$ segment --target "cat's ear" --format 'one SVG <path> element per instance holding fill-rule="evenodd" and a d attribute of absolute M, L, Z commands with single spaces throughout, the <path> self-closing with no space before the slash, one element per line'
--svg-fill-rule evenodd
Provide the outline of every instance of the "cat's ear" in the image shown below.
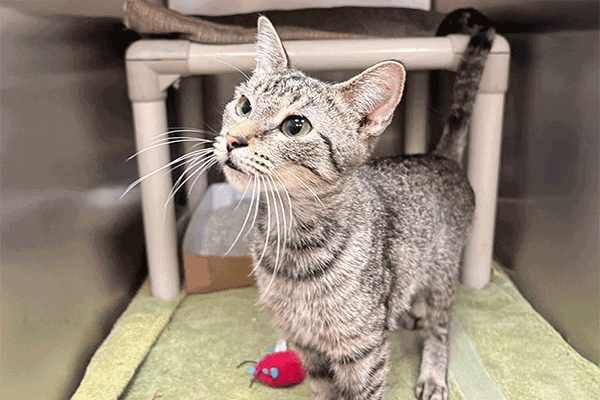
<path fill-rule="evenodd" d="M 362 130 L 369 135 L 375 136 L 381 134 L 391 121 L 395 109 L 402 97 L 406 74 L 403 65 L 396 61 L 385 61 L 371 67 L 347 81 L 336 85 L 340 88 L 342 93 L 350 103 L 363 115 L 362 122 Z"/>
<path fill-rule="evenodd" d="M 288 70 L 287 69 L 291 68 L 291 63 L 280 38 L 270 20 L 264 16 L 260 16 L 258 20 L 257 48 L 256 61 L 256 71 L 269 73 Z"/>

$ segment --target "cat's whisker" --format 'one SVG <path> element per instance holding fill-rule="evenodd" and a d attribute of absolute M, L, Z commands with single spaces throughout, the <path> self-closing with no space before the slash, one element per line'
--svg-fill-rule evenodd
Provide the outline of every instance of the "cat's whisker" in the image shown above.
<path fill-rule="evenodd" d="M 231 64 L 220 59 L 214 57 L 206 56 L 207 57 L 219 62 L 223 63 L 225 65 L 229 66 L 234 69 L 245 77 L 246 80 L 250 79 L 249 78 L 245 73 L 235 66 Z"/>
<path fill-rule="evenodd" d="M 160 143 L 157 141 L 152 142 L 150 146 L 140 150 L 126 159 L 129 161 L 141 154 L 152 149 L 167 145 L 176 143 L 189 142 L 202 142 L 198 144 L 213 143 L 213 141 L 205 140 L 206 139 L 188 138 L 179 137 L 177 138 L 173 138 L 161 139 L 158 141 L 165 141 Z"/>
<path fill-rule="evenodd" d="M 206 133 L 211 134 L 215 133 L 213 134 L 219 135 L 220 133 L 207 123 L 206 122 L 201 120 L 200 122 L 205 126 L 212 131 L 212 133 L 204 130 L 201 128 L 194 128 L 178 127 L 174 128 L 177 129 L 190 129 L 201 130 L 205 132 Z"/>
<path fill-rule="evenodd" d="M 283 189 L 287 197 L 289 205 L 289 212 L 290 220 L 289 229 L 291 232 L 292 226 L 293 216 L 292 203 L 288 190 L 280 176 L 280 174 L 274 171 L 274 175 L 278 180 L 280 182 Z"/>
<path fill-rule="evenodd" d="M 121 195 L 120 199 L 122 199 L 141 182 L 149 177 L 154 175 L 179 163 L 182 164 L 186 159 L 194 157 L 202 154 L 206 152 L 214 151 L 214 149 L 202 149 L 192 152 L 191 152 L 179 157 L 165 165 L 139 178 L 129 185 L 125 192 Z M 181 165 L 174 167 L 173 169 L 177 168 Z"/>
<path fill-rule="evenodd" d="M 201 149 L 189 152 L 177 158 L 173 161 L 173 168 L 170 170 L 174 170 L 181 167 L 187 163 L 190 158 L 203 157 L 213 152 L 215 150 L 210 148 L 204 148 L 206 149 Z M 194 162 L 196 161 L 192 161 L 192 163 Z"/>
<path fill-rule="evenodd" d="M 201 177 L 202 173 L 201 173 L 196 176 L 196 177 L 191 183 L 189 191 L 191 192 L 193 189 L 199 178 Z M 206 170 L 208 170 L 218 162 L 218 161 L 215 157 L 211 162 L 206 168 Z"/>
<path fill-rule="evenodd" d="M 178 191 L 185 182 L 181 183 L 183 179 L 187 176 L 188 178 L 196 172 L 190 174 L 190 171 L 198 166 L 198 165 L 215 158 L 214 154 L 210 154 L 210 151 L 200 156 L 185 167 L 184 171 L 174 184 L 170 194 L 173 194 Z"/>
<path fill-rule="evenodd" d="M 318 196 L 314 191 L 312 188 L 311 188 L 296 175 L 292 172 L 290 171 L 286 171 L 290 174 L 295 178 L 310 191 L 318 202 L 324 207 L 324 205 L 320 198 Z"/>
<path fill-rule="evenodd" d="M 253 177 L 250 178 L 252 179 L 249 179 L 246 185 L 242 195 L 238 203 L 234 209 L 233 211 L 235 212 L 239 207 L 244 199 L 250 184 L 253 180 Z"/>
<path fill-rule="evenodd" d="M 200 146 L 204 145 L 206 143 L 198 143 L 192 146 L 188 149 L 187 150 L 186 152 L 188 152 L 197 147 Z M 211 149 L 209 148 L 203 148 L 206 149 Z"/>
<path fill-rule="evenodd" d="M 254 177 L 258 183 L 257 199 L 255 209 L 253 220 L 248 231 L 244 236 L 244 239 L 251 232 L 255 224 L 257 217 L 259 208 L 260 198 L 260 183 L 258 180 L 258 175 L 255 171 L 254 173 Z"/>
<path fill-rule="evenodd" d="M 263 251 L 258 261 L 253 269 L 253 273 L 258 267 L 263 259 L 267 249 L 270 237 L 271 224 L 270 205 L 268 193 L 268 189 L 265 182 L 263 177 L 260 176 L 261 181 L 265 190 L 265 197 L 267 205 L 267 231 L 266 238 Z"/>
<path fill-rule="evenodd" d="M 169 143 L 176 140 L 184 140 L 201 142 L 210 143 L 214 143 L 214 139 L 209 139 L 199 138 L 187 136 L 171 136 L 167 137 L 156 139 L 151 144 L 156 143 L 165 142 Z"/>
<path fill-rule="evenodd" d="M 265 292 L 266 293 L 269 289 L 274 280 L 279 268 L 279 261 L 284 259 L 284 254 L 285 248 L 287 241 L 287 224 L 285 214 L 285 209 L 281 195 L 279 190 L 276 190 L 276 184 L 272 177 L 268 177 L 271 183 L 273 190 L 277 195 L 281 208 L 283 223 L 283 233 L 284 237 L 280 247 L 279 237 L 280 239 L 279 220 L 277 227 L 278 238 L 277 253 L 277 257 L 272 277 L 270 282 Z M 276 212 L 277 210 L 277 204 L 276 206 Z"/>
<path fill-rule="evenodd" d="M 251 180 L 253 183 L 253 188 L 251 201 L 248 210 L 247 214 L 240 230 L 237 236 L 234 241 L 229 248 L 225 253 L 224 256 L 227 256 L 234 247 L 237 242 L 242 234 L 245 228 L 252 210 L 252 207 L 255 199 L 257 180 L 256 175 L 251 178 Z M 249 182 L 250 184 L 250 179 Z M 243 196 L 242 199 L 244 198 Z"/>
<path fill-rule="evenodd" d="M 281 195 L 279 190 L 275 190 L 276 193 L 279 200 L 279 205 L 280 203 L 281 208 L 283 223 L 283 229 L 284 237 L 283 244 L 284 246 L 281 248 L 285 248 L 285 245 L 287 242 L 287 223 L 285 213 L 285 209 Z M 277 186 L 275 182 L 272 177 L 269 177 L 270 180 L 274 189 L 277 189 Z M 282 251 L 282 259 L 283 257 L 283 249 Z"/>
<path fill-rule="evenodd" d="M 264 293 L 267 294 L 271 286 L 277 273 L 279 261 L 280 251 L 281 238 L 280 229 L 280 222 L 277 201 L 275 195 L 275 191 L 272 185 L 272 180 L 268 175 L 266 181 L 269 185 L 269 190 L 271 194 L 273 201 L 275 213 L 276 221 L 277 242 L 276 249 L 276 255 L 275 262 L 273 268 L 273 273 L 270 281 Z M 268 193 L 267 196 L 268 199 Z"/>
<path fill-rule="evenodd" d="M 178 179 L 174 185 L 164 205 L 162 219 L 163 217 L 163 223 L 166 216 L 167 207 L 169 203 L 183 186 L 188 181 L 196 174 L 200 175 L 213 165 L 211 163 L 216 162 L 216 157 L 213 155 L 206 155 L 196 160 L 189 166 L 188 166 L 184 172 Z M 193 173 L 189 174 L 186 178 L 182 180 L 191 169 L 195 167 L 200 164 L 203 164 L 195 170 Z"/>
<path fill-rule="evenodd" d="M 167 136 L 171 134 L 178 133 L 196 133 L 217 136 L 219 135 L 219 133 L 215 131 L 214 133 L 203 129 L 198 128 L 176 127 L 174 129 L 158 134 L 157 134 L 153 137 L 157 138 Z"/>

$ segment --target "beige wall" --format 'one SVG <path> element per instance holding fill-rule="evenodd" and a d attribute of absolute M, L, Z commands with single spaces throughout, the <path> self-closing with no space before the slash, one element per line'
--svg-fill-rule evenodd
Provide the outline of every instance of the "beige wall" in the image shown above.
<path fill-rule="evenodd" d="M 1 163 L 1 318 L 1 398 L 6 399 L 66 399 L 73 392 L 95 348 L 103 339 L 133 293 L 143 265 L 144 251 L 137 194 L 120 201 L 119 197 L 127 183 L 135 179 L 136 166 L 124 161 L 134 150 L 131 118 L 122 61 L 115 52 L 119 30 L 111 31 L 114 21 L 64 16 L 38 17 L 24 14 L 3 6 L 0 10 L 1 25 L 0 147 Z"/>
<path fill-rule="evenodd" d="M 568 31 L 544 34 L 519 34 L 507 35 L 512 47 L 512 63 L 505 122 L 500 190 L 495 246 L 496 257 L 512 271 L 512 275 L 520 290 L 538 311 L 583 355 L 596 363 L 600 362 L 600 325 L 599 188 L 599 74 L 598 31 Z"/>

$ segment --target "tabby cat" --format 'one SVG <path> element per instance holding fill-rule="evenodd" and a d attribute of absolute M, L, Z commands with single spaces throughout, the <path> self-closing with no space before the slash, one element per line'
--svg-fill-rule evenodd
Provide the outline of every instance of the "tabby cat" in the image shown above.
<path fill-rule="evenodd" d="M 472 37 L 458 72 L 454 88 L 454 103 L 437 149 L 432 154 L 369 160 L 378 137 L 389 124 L 403 93 L 405 70 L 398 61 L 382 61 L 344 83 L 327 83 L 307 76 L 293 66 L 271 22 L 263 16 L 258 21 L 257 58 L 253 75 L 235 90 L 234 100 L 225 107 L 222 130 L 214 145 L 214 153 L 230 184 L 241 190 L 253 189 L 250 209 L 246 221 L 256 227 L 252 253 L 260 303 L 269 314 L 275 327 L 300 353 L 316 399 L 383 399 L 388 363 L 388 332 L 400 327 L 426 330 L 421 369 L 415 390 L 417 399 L 448 399 L 447 373 L 450 317 L 459 264 L 474 210 L 474 194 L 460 165 L 466 141 L 466 133 L 483 66 L 495 33 L 488 21 L 472 10 L 461 10 L 450 15 L 440 28 L 440 35 L 466 29 Z"/>

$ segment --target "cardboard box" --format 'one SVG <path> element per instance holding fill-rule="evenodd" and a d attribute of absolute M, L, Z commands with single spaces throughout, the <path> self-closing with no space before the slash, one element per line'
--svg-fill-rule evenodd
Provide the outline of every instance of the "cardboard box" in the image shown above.
<path fill-rule="evenodd" d="M 246 236 L 247 231 L 251 224 L 250 218 L 247 218 L 250 199 L 250 193 L 242 194 L 226 183 L 211 185 L 199 205 L 194 212 L 184 235 L 183 246 L 183 256 L 185 279 L 185 288 L 188 293 L 205 293 L 232 288 L 253 287 L 255 283 L 254 277 L 250 275 L 252 266 L 248 248 L 250 235 Z M 238 240 L 230 255 L 224 255 L 237 237 Z M 239 234 L 245 222 L 244 232 Z"/>

